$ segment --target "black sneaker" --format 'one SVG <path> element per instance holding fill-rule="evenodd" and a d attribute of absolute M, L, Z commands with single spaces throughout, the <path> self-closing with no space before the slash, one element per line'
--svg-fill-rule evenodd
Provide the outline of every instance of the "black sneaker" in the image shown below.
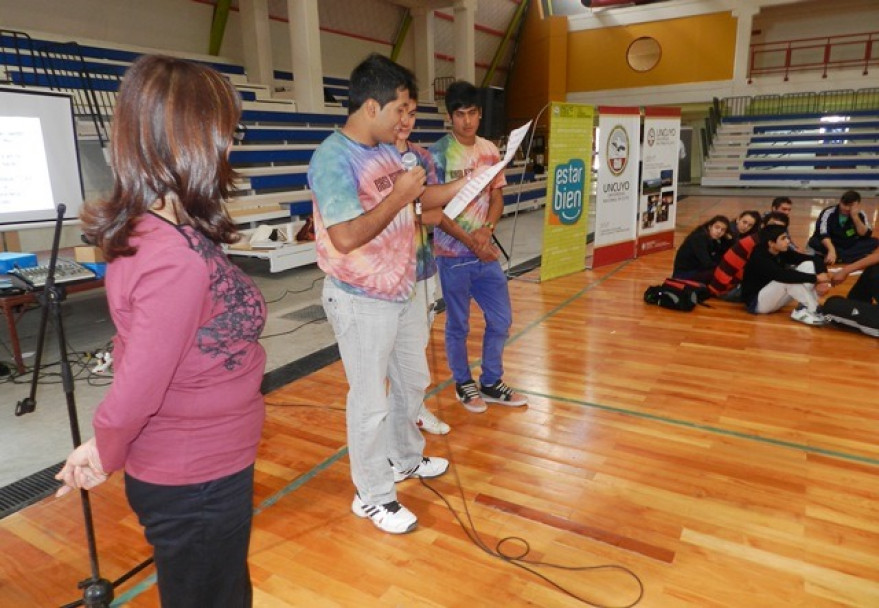
<path fill-rule="evenodd" d="M 475 382 L 472 379 L 468 381 L 460 384 L 456 383 L 456 395 L 458 399 L 468 411 L 475 413 L 482 413 L 487 410 L 487 406 Z"/>
<path fill-rule="evenodd" d="M 501 380 L 492 385 L 485 385 L 481 387 L 480 392 L 482 397 L 485 402 L 497 403 L 509 406 L 519 406 L 526 405 L 528 401 L 527 397 L 521 394 L 515 392 Z"/>

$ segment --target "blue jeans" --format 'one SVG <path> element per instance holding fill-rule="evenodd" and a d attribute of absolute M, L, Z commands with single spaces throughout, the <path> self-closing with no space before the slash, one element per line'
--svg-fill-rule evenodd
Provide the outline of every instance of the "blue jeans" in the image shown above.
<path fill-rule="evenodd" d="M 430 379 L 425 351 L 427 326 L 425 309 L 419 310 L 414 299 L 404 303 L 381 300 L 352 294 L 340 289 L 329 277 L 324 283 L 322 302 L 335 334 L 349 386 L 346 409 L 347 435 L 352 479 L 360 497 L 366 504 L 383 504 L 397 499 L 390 461 L 401 470 L 413 468 L 420 462 L 425 441 L 416 425 L 416 419 Z M 392 401 L 388 395 L 388 380 L 393 390 L 407 397 Z"/>
<path fill-rule="evenodd" d="M 249 608 L 252 604 L 252 589 L 247 561 L 253 509 L 253 489 L 254 469 L 253 464 L 240 472 L 209 482 L 179 486 L 164 486 L 141 481 L 126 474 L 125 489 L 129 503 L 144 527 L 147 540 L 153 546 L 161 606 L 177 608 Z"/>
<path fill-rule="evenodd" d="M 472 380 L 467 351 L 467 339 L 470 329 L 469 322 L 471 297 L 482 310 L 486 325 L 482 349 L 482 373 L 479 379 L 480 385 L 492 385 L 503 378 L 503 352 L 512 321 L 512 313 L 506 277 L 499 262 L 483 262 L 474 257 L 437 257 L 442 293 L 446 306 L 445 340 L 448 363 L 456 383 L 460 384 Z"/>

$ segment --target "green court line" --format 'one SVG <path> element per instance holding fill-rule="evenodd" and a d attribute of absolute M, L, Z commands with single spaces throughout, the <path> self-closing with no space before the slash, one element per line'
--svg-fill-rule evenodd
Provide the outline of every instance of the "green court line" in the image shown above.
<path fill-rule="evenodd" d="M 334 454 L 305 473 L 299 476 L 279 491 L 268 497 L 259 504 L 254 510 L 254 515 L 257 515 L 306 483 L 312 479 L 318 474 L 348 454 L 348 446 L 344 446 Z"/>
<path fill-rule="evenodd" d="M 844 460 L 879 466 L 879 459 L 793 442 L 688 421 L 669 417 L 665 417 L 623 408 L 602 405 L 555 395 L 549 395 L 516 388 L 518 392 L 562 402 L 586 406 L 592 408 L 667 424 L 755 442 L 838 458 Z M 602 277 L 591 283 L 527 325 L 508 339 L 507 344 L 517 341 L 532 329 L 560 312 L 627 266 L 635 260 L 626 260 Z M 455 381 L 450 377 L 428 392 L 424 398 L 432 397 Z M 471 370 L 481 363 L 481 359 L 477 359 L 470 365 Z"/>
<path fill-rule="evenodd" d="M 805 444 L 762 436 L 670 417 L 662 416 L 614 406 L 603 405 L 577 399 L 525 390 L 517 389 L 520 393 L 541 397 L 555 401 L 578 405 L 607 412 L 619 414 L 666 424 L 735 438 L 760 443 L 811 453 L 833 457 L 838 459 L 879 466 L 879 459 L 860 455 L 813 446 Z"/>
<path fill-rule="evenodd" d="M 535 327 L 539 325 L 548 319 L 556 315 L 578 299 L 630 264 L 634 260 L 627 260 L 604 276 L 599 278 L 571 296 L 552 309 L 528 324 L 519 331 L 510 336 L 507 340 L 506 344 L 511 344 L 519 339 Z M 450 377 L 439 383 L 431 390 L 426 393 L 425 398 L 431 397 L 447 387 L 455 381 Z M 475 360 L 470 366 L 472 370 L 483 361 L 480 358 Z"/>
<path fill-rule="evenodd" d="M 157 577 L 155 572 L 123 594 L 115 598 L 111 604 L 112 607 L 121 606 L 134 599 L 139 595 L 147 590 L 156 583 Z"/>

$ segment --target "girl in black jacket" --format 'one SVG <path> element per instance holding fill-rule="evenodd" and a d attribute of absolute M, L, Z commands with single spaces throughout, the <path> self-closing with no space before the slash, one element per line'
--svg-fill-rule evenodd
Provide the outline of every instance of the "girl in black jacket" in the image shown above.
<path fill-rule="evenodd" d="M 729 229 L 729 221 L 727 217 L 720 215 L 716 215 L 692 231 L 686 238 L 678 250 L 674 259 L 673 277 L 692 280 L 707 284 L 710 280 L 723 252 L 722 240 Z"/>

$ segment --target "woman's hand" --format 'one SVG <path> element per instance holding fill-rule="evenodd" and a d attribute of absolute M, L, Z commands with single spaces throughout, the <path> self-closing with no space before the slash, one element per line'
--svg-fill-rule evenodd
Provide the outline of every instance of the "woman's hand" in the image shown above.
<path fill-rule="evenodd" d="M 108 476 L 103 470 L 94 437 L 72 451 L 64 465 L 55 478 L 64 484 L 58 490 L 54 496 L 58 497 L 63 496 L 73 489 L 82 489 L 89 490 L 106 481 Z"/>

